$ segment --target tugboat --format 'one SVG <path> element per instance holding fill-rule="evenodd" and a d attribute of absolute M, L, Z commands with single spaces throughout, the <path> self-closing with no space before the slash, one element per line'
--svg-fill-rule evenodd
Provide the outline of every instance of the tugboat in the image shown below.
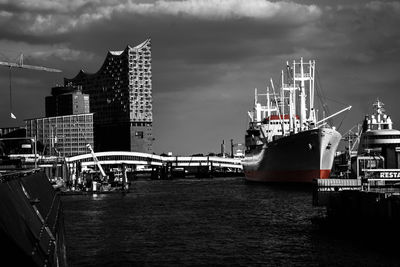
<path fill-rule="evenodd" d="M 294 61 L 291 68 L 287 62 L 287 73 L 282 72 L 282 79 L 280 92 L 277 96 L 271 79 L 272 94 L 267 86 L 267 94 L 258 94 L 256 88 L 255 93 L 254 109 L 248 113 L 250 118 L 249 126 L 245 138 L 245 157 L 242 162 L 246 180 L 262 182 L 279 182 L 312 183 L 313 179 L 322 178 L 329 178 L 335 153 L 342 135 L 334 127 L 330 127 L 326 124 L 327 120 L 352 107 L 351 106 L 321 120 L 317 121 L 316 111 L 314 107 L 315 67 L 315 61 L 303 62 L 302 57 L 299 63 Z M 300 116 L 296 114 L 296 98 L 300 97 Z M 262 105 L 258 100 L 258 96 L 266 96 L 266 105 Z M 296 92 L 300 92 L 298 97 Z"/>

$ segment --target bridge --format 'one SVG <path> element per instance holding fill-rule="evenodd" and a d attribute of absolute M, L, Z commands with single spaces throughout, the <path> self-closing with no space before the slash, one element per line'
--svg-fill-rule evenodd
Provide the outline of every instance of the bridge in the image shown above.
<path fill-rule="evenodd" d="M 182 175 L 189 174 L 200 174 L 220 172 L 224 173 L 229 172 L 236 173 L 241 172 L 242 168 L 241 159 L 235 158 L 228 158 L 212 156 L 164 156 L 138 152 L 116 151 L 112 151 L 108 152 L 100 152 L 94 153 L 98 161 L 103 168 L 110 170 L 114 168 L 126 168 L 128 172 L 152 172 L 152 175 L 156 175 L 167 176 L 178 172 Z M 97 164 L 94 159 L 92 154 L 89 153 L 65 158 L 65 162 L 69 173 L 77 173 L 79 169 L 83 170 L 92 169 Z"/>

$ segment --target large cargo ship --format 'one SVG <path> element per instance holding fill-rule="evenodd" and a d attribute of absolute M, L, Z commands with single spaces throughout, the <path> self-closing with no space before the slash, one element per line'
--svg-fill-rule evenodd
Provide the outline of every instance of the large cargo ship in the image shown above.
<path fill-rule="evenodd" d="M 254 109 L 248 113 L 250 118 L 249 126 L 245 139 L 245 157 L 242 163 L 246 180 L 264 182 L 287 182 L 310 183 L 317 178 L 329 178 L 334 158 L 341 136 L 335 128 L 327 125 L 326 120 L 352 107 L 348 107 L 332 115 L 318 121 L 316 110 L 314 106 L 315 68 L 315 61 L 303 62 L 302 58 L 299 62 L 294 61 L 292 66 L 287 65 L 287 71 L 282 73 L 280 91 L 276 95 L 272 79 L 271 84 L 272 93 L 268 86 L 266 94 L 258 94 L 256 88 L 255 93 Z M 259 102 L 259 98 L 264 96 L 266 100 L 264 106 Z M 296 108 L 297 99 L 299 99 L 300 105 Z"/>

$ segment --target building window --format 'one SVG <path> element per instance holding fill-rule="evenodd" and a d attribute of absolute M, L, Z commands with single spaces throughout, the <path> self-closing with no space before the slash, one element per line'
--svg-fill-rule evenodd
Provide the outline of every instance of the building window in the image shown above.
<path fill-rule="evenodd" d="M 136 137 L 142 139 L 143 139 L 143 131 L 136 131 L 135 134 Z"/>

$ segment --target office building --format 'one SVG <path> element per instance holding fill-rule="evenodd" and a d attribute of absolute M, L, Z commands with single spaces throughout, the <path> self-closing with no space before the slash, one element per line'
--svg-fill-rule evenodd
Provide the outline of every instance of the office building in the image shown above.
<path fill-rule="evenodd" d="M 86 113 L 84 114 L 50 117 L 31 119 L 25 120 L 26 132 L 27 136 L 34 137 L 36 136 L 38 142 L 42 143 L 42 151 L 38 151 L 39 154 L 49 155 L 72 156 L 82 154 L 90 153 L 86 146 L 89 144 L 93 147 L 93 113 Z"/>
<path fill-rule="evenodd" d="M 53 87 L 51 93 L 53 95 L 45 97 L 45 109 L 46 117 L 62 116 L 67 115 L 72 115 L 86 113 L 90 113 L 89 102 L 89 94 L 83 94 L 79 88 L 72 87 L 56 86 L 58 87 Z"/>

